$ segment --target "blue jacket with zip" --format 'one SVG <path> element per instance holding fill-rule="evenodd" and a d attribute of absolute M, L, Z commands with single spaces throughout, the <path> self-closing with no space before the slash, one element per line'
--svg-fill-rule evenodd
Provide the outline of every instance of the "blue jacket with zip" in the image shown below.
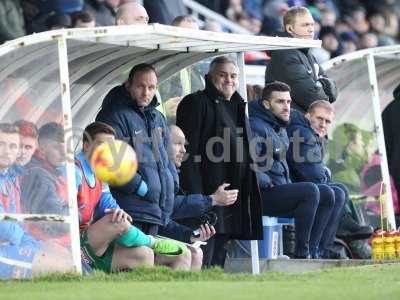
<path fill-rule="evenodd" d="M 286 131 L 287 124 L 275 117 L 271 111 L 264 107 L 261 101 L 254 101 L 249 104 L 250 125 L 253 135 L 256 157 L 252 158 L 257 164 L 258 171 L 257 174 L 259 181 L 260 188 L 266 188 L 274 185 L 281 185 L 291 183 L 289 169 L 286 159 L 286 153 L 289 146 L 289 140 Z"/>
<path fill-rule="evenodd" d="M 326 183 L 330 180 L 328 171 L 323 161 L 325 146 L 325 139 L 321 139 L 318 135 L 312 128 L 310 123 L 301 112 L 292 109 L 291 114 L 291 120 L 287 130 L 288 135 L 291 140 L 290 146 L 287 155 L 287 159 L 290 169 L 292 179 L 299 182 L 306 181 L 317 183 Z"/>
<path fill-rule="evenodd" d="M 165 226 L 168 224 L 173 210 L 174 200 L 174 186 L 178 179 L 177 171 L 168 154 L 169 140 L 169 130 L 165 118 L 156 108 L 159 104 L 155 96 L 152 101 L 147 107 L 142 108 L 137 105 L 123 85 L 112 88 L 103 101 L 102 107 L 95 120 L 107 123 L 115 129 L 117 139 L 122 139 L 133 147 L 138 157 L 138 171 L 131 181 L 124 185 L 111 187 L 111 191 L 121 208 L 130 214 L 135 221 Z M 148 185 L 148 192 L 142 197 L 136 193 L 142 181 Z"/>

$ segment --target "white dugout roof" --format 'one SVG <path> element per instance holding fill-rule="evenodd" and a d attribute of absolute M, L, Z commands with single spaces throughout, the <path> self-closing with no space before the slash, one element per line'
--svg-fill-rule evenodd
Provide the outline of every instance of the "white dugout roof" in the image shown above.
<path fill-rule="evenodd" d="M 130 68 L 139 63 L 145 62 L 154 64 L 158 72 L 159 82 L 164 80 L 181 69 L 205 58 L 230 53 L 238 53 L 250 50 L 264 50 L 307 47 L 319 47 L 321 42 L 275 37 L 265 37 L 211 32 L 174 27 L 157 24 L 145 26 L 105 27 L 88 29 L 61 30 L 36 34 L 12 41 L 0 47 L 0 57 L 4 57 L 0 75 L 0 83 L 5 77 L 22 72 L 24 76 L 26 88 L 48 78 L 58 78 L 58 71 L 65 80 L 64 84 L 66 88 L 69 80 L 70 89 L 72 114 L 74 121 L 87 123 L 99 107 L 103 97 L 113 85 L 124 81 Z M 54 89 L 54 85 L 43 86 L 40 93 L 42 100 L 42 108 L 46 108 L 59 95 L 59 91 Z M 57 55 L 58 50 L 60 55 L 60 61 L 49 58 Z M 18 89 L 18 93 L 24 93 L 23 89 Z"/>

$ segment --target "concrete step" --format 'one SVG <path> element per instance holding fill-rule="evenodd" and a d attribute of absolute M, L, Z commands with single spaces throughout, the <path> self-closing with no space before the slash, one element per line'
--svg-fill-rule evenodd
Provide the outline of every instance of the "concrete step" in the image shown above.
<path fill-rule="evenodd" d="M 273 271 L 277 272 L 298 273 L 322 269 L 340 267 L 348 267 L 366 265 L 389 263 L 400 263 L 400 260 L 385 260 L 381 261 L 369 260 L 354 260 L 350 259 L 346 260 L 323 260 L 291 259 L 260 259 L 260 272 L 264 272 Z M 251 258 L 241 258 L 231 259 L 227 258 L 224 270 L 231 273 L 237 273 L 242 272 L 251 273 Z"/>

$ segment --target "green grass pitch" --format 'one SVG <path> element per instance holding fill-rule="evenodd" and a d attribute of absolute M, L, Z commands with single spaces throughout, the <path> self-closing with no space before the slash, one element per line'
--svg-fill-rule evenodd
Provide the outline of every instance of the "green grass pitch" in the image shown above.
<path fill-rule="evenodd" d="M 309 300 L 316 299 L 320 300 L 335 299 L 343 300 L 347 299 L 356 300 L 380 299 L 385 300 L 400 299 L 400 264 L 388 264 L 346 268 L 339 268 L 309 272 L 301 274 L 265 273 L 259 276 L 254 276 L 247 274 L 227 274 L 218 269 L 214 269 L 196 273 L 182 272 L 174 272 L 166 268 L 146 269 L 139 269 L 132 272 L 109 275 L 102 273 L 97 273 L 91 276 L 81 277 L 74 275 L 65 275 L 51 276 L 24 282 L 0 282 L 0 300 L 6 300 L 39 300 L 76 299 L 81 300 L 92 299 L 101 300 L 144 299 L 148 300 L 169 299 L 177 300 L 182 299 L 189 300 L 202 299 L 207 300 L 264 299 L 281 300 L 292 299 Z"/>

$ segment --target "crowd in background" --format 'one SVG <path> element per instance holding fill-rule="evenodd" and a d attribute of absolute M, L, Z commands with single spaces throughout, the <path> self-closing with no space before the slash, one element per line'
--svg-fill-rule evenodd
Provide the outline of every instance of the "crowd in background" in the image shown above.
<path fill-rule="evenodd" d="M 315 30 L 315 37 L 322 40 L 322 48 L 312 50 L 319 63 L 339 55 L 361 49 L 380 46 L 392 45 L 398 42 L 399 34 L 400 2 L 393 0 L 374 1 L 370 0 L 217 0 L 198 0 L 199 3 L 217 12 L 255 34 L 273 36 L 282 28 L 282 17 L 289 7 L 296 5 L 307 6 L 311 12 L 316 23 Z M 182 0 L 84 0 L 5 0 L 0 2 L 0 42 L 4 42 L 24 35 L 54 29 L 80 27 L 107 26 L 115 25 L 116 12 L 119 6 L 129 2 L 141 2 L 148 12 L 150 23 L 170 24 L 175 17 L 189 13 L 186 9 Z M 198 20 L 204 30 L 221 31 L 229 31 L 216 22 L 204 20 Z M 261 63 L 268 57 L 261 55 Z"/>
<path fill-rule="evenodd" d="M 399 36 L 400 2 L 393 0 L 374 1 L 370 0 L 221 0 L 217 1 L 203 0 L 198 0 L 198 2 L 218 12 L 256 34 L 274 36 L 282 27 L 282 17 L 290 7 L 297 5 L 308 7 L 311 12 L 316 23 L 315 30 L 315 37 L 322 40 L 322 48 L 315 50 L 314 54 L 320 63 L 331 58 L 360 49 L 397 44 Z"/>

